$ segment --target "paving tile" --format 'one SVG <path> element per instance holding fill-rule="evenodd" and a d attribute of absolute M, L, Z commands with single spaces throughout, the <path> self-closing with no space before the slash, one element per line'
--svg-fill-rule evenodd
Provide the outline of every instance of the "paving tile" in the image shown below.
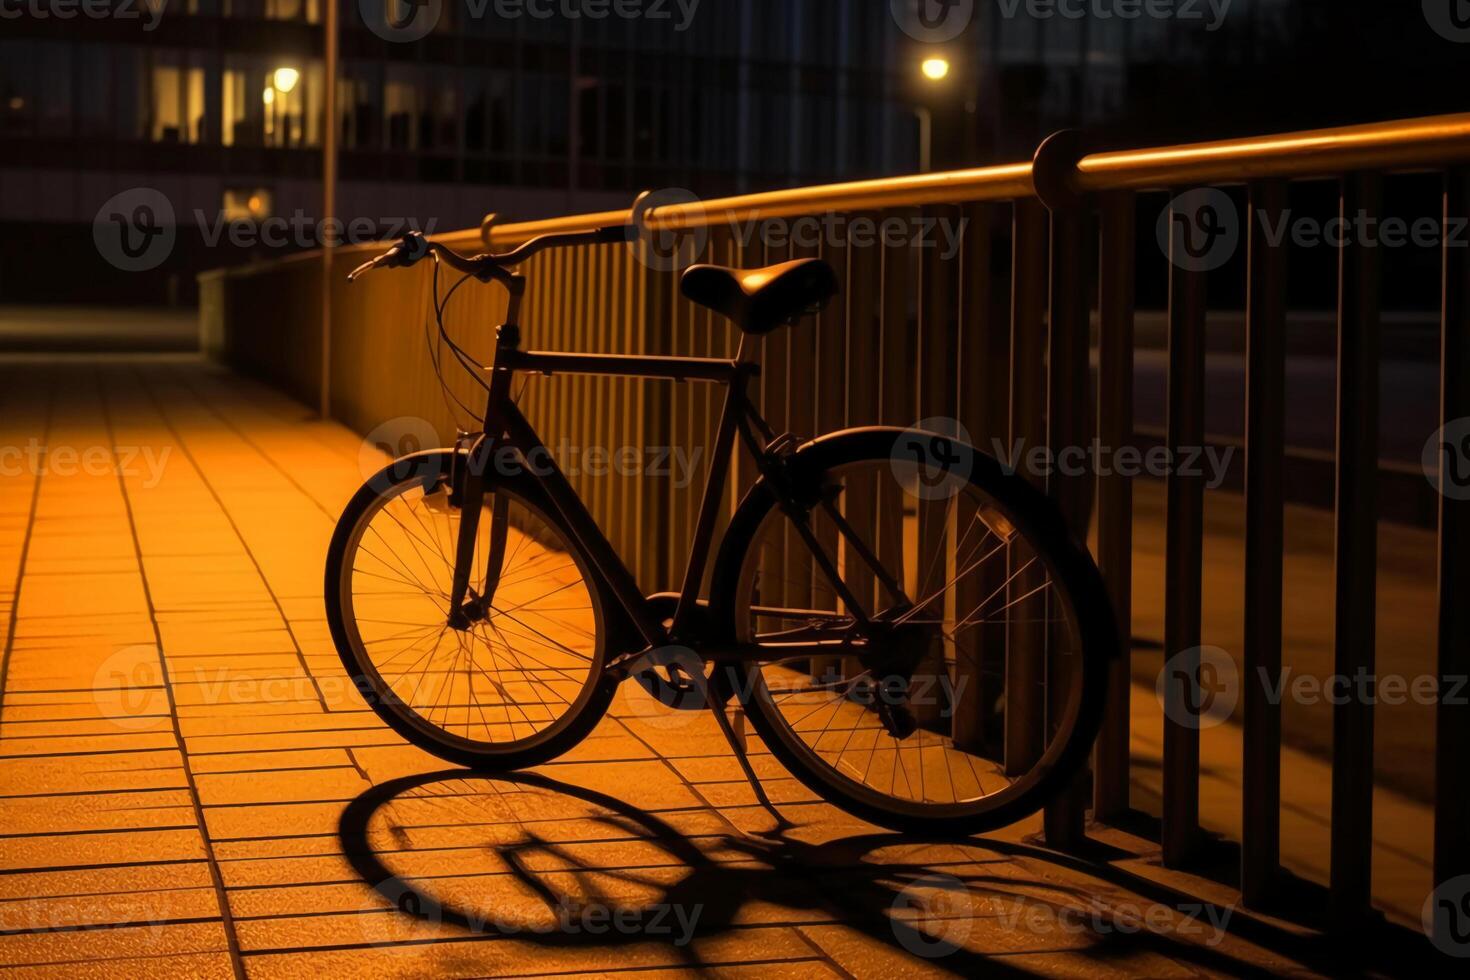
<path fill-rule="evenodd" d="M 627 685 L 590 738 L 528 776 L 471 774 L 404 742 L 367 709 L 346 678 L 327 628 L 319 575 L 336 513 L 361 482 L 358 437 L 273 391 L 201 363 L 143 363 L 55 370 L 47 383 L 61 386 L 52 440 L 74 445 L 136 444 L 170 451 L 156 485 L 139 473 L 44 480 L 33 526 L 29 511 L 35 480 L 0 476 L 0 620 L 18 614 L 0 709 L 0 871 L 0 909 L 0 966 L 14 976 L 233 975 L 237 957 L 247 977 L 483 977 L 615 972 L 624 977 L 896 977 L 1018 972 L 1046 976 L 1194 976 L 1265 964 L 1282 973 L 1298 965 L 1230 938 L 1206 949 L 1183 933 L 1135 943 L 1057 927 L 1058 909 L 1078 909 L 1085 896 L 1121 909 L 1138 896 L 1034 856 L 1018 857 L 985 842 L 930 843 L 887 834 L 818 800 L 783 769 L 738 715 L 756 771 L 793 825 L 776 837 L 710 715 L 669 712 Z M 691 943 L 676 946 L 667 935 L 568 932 L 545 895 L 636 911 L 672 903 L 703 920 Z M 368 886 L 344 850 L 344 831 L 416 892 L 517 930 L 491 936 L 416 917 Z M 964 910 L 907 904 L 906 889 L 927 873 L 963 880 Z M 906 947 L 900 937 L 906 921 L 958 940 L 955 951 Z M 0 431 L 39 425 L 38 417 L 0 410 Z M 221 918 L 216 873 L 233 917 L 238 954 Z M 343 825 L 348 805 L 375 799 L 362 824 Z M 89 595 L 89 617 L 71 612 L 78 590 Z M 20 540 L 33 532 L 25 569 L 20 567 Z M 398 779 L 395 795 L 364 796 Z"/>

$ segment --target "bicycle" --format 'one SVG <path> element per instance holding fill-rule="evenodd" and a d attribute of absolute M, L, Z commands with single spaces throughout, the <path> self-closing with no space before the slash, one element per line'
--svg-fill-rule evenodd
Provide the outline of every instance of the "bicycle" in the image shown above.
<path fill-rule="evenodd" d="M 489 368 L 482 427 L 449 447 L 404 456 L 367 481 L 346 506 L 332 539 L 324 579 L 330 630 L 344 665 L 373 711 L 406 740 L 452 763 L 502 772 L 544 763 L 579 743 L 603 717 L 618 685 L 632 677 L 672 709 L 710 708 L 760 802 L 771 808 L 728 711 L 744 712 L 775 757 L 816 795 L 872 823 L 904 831 L 976 833 L 1029 816 L 1062 791 L 1086 760 L 1100 723 L 1108 666 L 1118 655 L 1117 631 L 1099 572 L 1048 496 L 993 458 L 939 432 L 876 426 L 842 430 L 808 440 L 773 432 L 746 393 L 761 369 L 753 348 L 763 336 L 821 311 L 839 287 L 834 271 L 818 258 L 747 270 L 694 264 L 680 276 L 683 295 L 737 323 L 742 337 L 734 359 L 540 352 L 522 349 L 519 316 L 526 280 L 515 267 L 546 248 L 626 242 L 632 231 L 619 227 L 544 235 L 505 253 L 467 256 L 413 233 L 350 275 L 434 259 L 438 334 L 466 367 L 479 369 L 447 335 L 438 290 L 439 262 L 483 283 L 498 282 L 510 295 Z M 576 373 L 721 384 L 727 392 L 680 589 L 645 595 L 517 405 L 511 381 L 520 374 Z M 730 518 L 716 551 L 714 539 L 737 440 L 754 462 L 757 478 Z"/>

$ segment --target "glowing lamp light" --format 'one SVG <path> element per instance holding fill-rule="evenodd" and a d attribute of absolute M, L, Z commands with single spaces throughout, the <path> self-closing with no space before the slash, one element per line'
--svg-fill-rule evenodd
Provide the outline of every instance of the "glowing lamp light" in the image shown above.
<path fill-rule="evenodd" d="M 263 103 L 268 106 L 273 104 L 275 100 L 275 88 L 268 87 L 263 90 L 262 95 Z"/>
<path fill-rule="evenodd" d="M 925 77 L 933 81 L 938 81 L 947 77 L 951 66 L 946 59 L 936 57 L 925 59 L 921 65 L 921 70 Z"/>
<path fill-rule="evenodd" d="M 272 81 L 274 89 L 284 94 L 289 94 L 295 87 L 299 81 L 300 75 L 297 69 L 289 67 L 282 67 L 275 70 L 272 77 Z"/>

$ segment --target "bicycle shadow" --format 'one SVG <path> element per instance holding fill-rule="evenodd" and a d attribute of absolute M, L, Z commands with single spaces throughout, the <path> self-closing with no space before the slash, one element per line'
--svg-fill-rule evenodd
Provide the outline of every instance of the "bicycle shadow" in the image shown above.
<path fill-rule="evenodd" d="M 450 770 L 397 778 L 366 791 L 347 805 L 338 824 L 343 853 L 359 876 L 393 907 L 386 912 L 434 924 L 437 942 L 507 937 L 552 949 L 605 948 L 658 941 L 677 949 L 688 966 L 699 966 L 694 940 L 723 935 L 753 924 L 741 911 L 764 902 L 790 911 L 780 921 L 804 926 L 845 925 L 909 958 L 964 975 L 1033 976 L 1015 955 L 1019 930 L 1031 931 L 1033 952 L 1065 951 L 1104 963 L 1142 952 L 1153 952 L 1205 969 L 1240 975 L 1254 966 L 1215 945 L 1148 929 L 1064 927 L 1079 908 L 1098 911 L 1093 890 L 1041 876 L 1018 875 L 1012 857 L 1049 859 L 1042 849 L 978 839 L 924 839 L 878 832 L 811 845 L 786 833 L 754 838 L 731 834 L 714 841 L 729 857 L 719 861 L 664 820 L 605 793 L 532 772 L 496 775 Z M 690 926 L 682 938 L 647 928 L 648 903 L 631 902 L 617 887 L 605 891 L 595 879 L 625 880 L 625 872 L 591 863 L 573 852 L 579 841 L 554 842 L 524 823 L 508 841 L 503 826 L 478 846 L 503 860 L 507 875 L 556 919 L 484 908 L 435 890 L 447 876 L 412 875 L 392 869 L 407 851 L 375 845 L 369 825 L 393 803 L 429 786 L 482 783 L 485 799 L 502 798 L 505 791 L 535 790 L 585 802 L 596 810 L 591 819 L 629 842 L 655 843 L 684 875 L 662 887 L 657 906 L 694 911 L 678 920 Z M 899 845 L 926 844 L 966 849 L 970 859 L 936 864 L 887 859 L 876 852 Z M 628 928 L 592 930 L 578 927 L 580 912 L 601 907 L 605 921 L 622 920 Z M 393 827 L 388 830 L 394 844 L 411 843 L 413 827 Z M 575 897 L 555 883 L 568 875 L 578 881 Z M 458 801 L 475 797 L 474 790 L 449 794 Z M 986 862 L 1007 873 L 987 873 Z"/>

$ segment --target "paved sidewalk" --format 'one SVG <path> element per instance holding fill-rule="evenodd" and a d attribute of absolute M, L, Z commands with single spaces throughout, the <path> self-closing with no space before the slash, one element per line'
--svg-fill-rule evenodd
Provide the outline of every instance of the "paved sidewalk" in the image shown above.
<path fill-rule="evenodd" d="M 755 762 L 794 828 L 776 838 L 707 716 L 667 713 L 632 688 L 579 750 L 528 775 L 499 779 L 470 776 L 400 742 L 349 690 L 324 625 L 322 559 L 338 511 L 362 479 L 359 438 L 273 392 L 187 357 L 0 361 L 0 627 L 6 631 L 0 706 L 0 967 L 19 976 L 517 976 L 559 973 L 900 976 L 916 974 L 1163 977 L 1309 971 L 1277 950 L 1302 950 L 1294 931 L 1235 909 L 1229 889 L 1160 871 L 1150 846 L 1111 829 L 1098 835 L 1114 860 L 1094 867 L 1031 844 L 1031 824 L 998 838 L 931 844 L 880 832 L 815 800 L 761 750 Z"/>

